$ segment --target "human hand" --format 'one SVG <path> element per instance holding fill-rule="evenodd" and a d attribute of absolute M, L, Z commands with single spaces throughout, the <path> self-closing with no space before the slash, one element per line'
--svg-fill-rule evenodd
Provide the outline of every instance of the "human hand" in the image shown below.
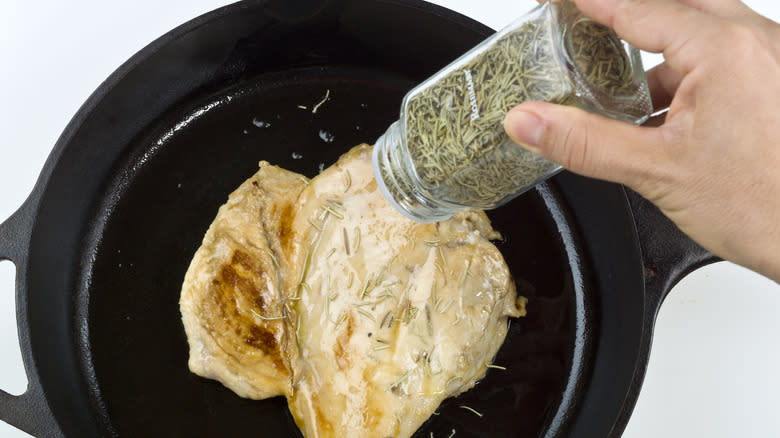
<path fill-rule="evenodd" d="M 611 120 L 573 108 L 538 102 L 526 102 L 512 109 L 506 116 L 505 127 L 508 134 L 525 148 L 546 157 L 579 174 L 624 184 L 654 203 L 688 235 L 716 255 L 747 267 L 780 282 L 780 78 L 780 25 L 759 15 L 738 0 L 572 0 L 585 15 L 614 29 L 622 39 L 643 50 L 664 55 L 664 62 L 647 73 L 655 110 L 669 108 L 659 126 L 635 126 Z"/>

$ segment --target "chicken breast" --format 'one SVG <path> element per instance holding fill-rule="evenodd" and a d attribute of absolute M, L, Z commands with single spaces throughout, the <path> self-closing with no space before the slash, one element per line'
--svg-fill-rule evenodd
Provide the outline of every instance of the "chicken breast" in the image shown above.
<path fill-rule="evenodd" d="M 299 358 L 294 364 L 295 388 L 288 405 L 305 437 L 410 437 L 445 399 L 470 389 L 484 374 L 507 334 L 507 317 L 525 314 L 522 301 L 519 309 L 513 283 L 501 254 L 489 240 L 498 238 L 484 213 L 472 211 L 461 213 L 449 220 L 434 224 L 419 224 L 400 215 L 385 201 L 373 178 L 370 147 L 364 146 L 351 150 L 304 189 L 295 207 L 290 253 L 292 273 L 288 289 L 297 293 L 296 308 Z"/>
<path fill-rule="evenodd" d="M 306 438 L 353 437 L 410 437 L 444 400 L 470 389 L 484 374 L 507 334 L 507 318 L 525 315 L 525 299 L 517 297 L 506 262 L 490 240 L 499 237 L 483 213 L 468 210 L 437 224 L 419 224 L 400 215 L 383 199 L 372 174 L 370 146 L 362 145 L 351 150 L 307 185 L 300 176 L 262 163 L 260 172 L 232 194 L 215 219 L 193 261 L 183 286 L 181 306 L 191 350 L 190 367 L 194 373 L 218 380 L 241 396 L 255 398 L 285 395 L 296 422 Z M 253 347 L 260 333 L 265 333 L 266 347 Z"/>
<path fill-rule="evenodd" d="M 285 294 L 282 288 L 289 268 L 280 245 L 281 225 L 289 221 L 294 203 L 305 184 L 298 174 L 261 162 L 259 171 L 230 195 L 206 233 L 201 246 L 195 254 L 184 279 L 180 299 L 182 318 L 190 349 L 189 368 L 195 374 L 219 381 L 242 397 L 260 399 L 280 395 L 291 395 L 292 387 L 291 365 L 297 349 L 288 349 L 291 335 L 289 325 L 281 317 L 285 315 Z"/>

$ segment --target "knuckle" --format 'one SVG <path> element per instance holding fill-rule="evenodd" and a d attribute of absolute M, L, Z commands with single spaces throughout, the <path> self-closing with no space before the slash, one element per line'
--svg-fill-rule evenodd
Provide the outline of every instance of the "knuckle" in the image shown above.
<path fill-rule="evenodd" d="M 753 28 L 745 23 L 736 21 L 730 21 L 727 25 L 726 34 L 728 39 L 735 45 L 742 47 L 751 47 L 757 42 L 756 33 Z"/>
<path fill-rule="evenodd" d="M 659 147 L 664 148 L 668 148 L 672 150 L 684 150 L 684 141 L 688 131 L 686 126 L 681 126 L 681 123 L 667 123 L 658 129 L 659 139 Z"/>
<path fill-rule="evenodd" d="M 688 184 L 685 180 L 685 173 L 681 165 L 685 160 L 685 153 L 689 150 L 685 146 L 686 133 L 678 127 L 666 125 L 658 130 L 658 142 L 653 145 L 652 159 L 641 167 L 636 180 L 636 190 L 651 201 L 656 202 L 667 196 L 671 190 Z"/>
<path fill-rule="evenodd" d="M 587 121 L 582 117 L 572 117 L 569 125 L 567 125 L 561 136 L 560 141 L 556 142 L 559 148 L 558 155 L 562 161 L 560 164 L 567 168 L 582 172 L 587 172 L 590 168 L 592 163 L 589 144 L 589 129 Z"/>
<path fill-rule="evenodd" d="M 636 20 L 643 19 L 643 15 L 642 11 L 646 11 L 649 3 L 647 0 L 624 0 L 617 3 L 613 9 L 607 21 L 606 25 L 611 28 L 615 29 L 619 32 L 625 28 L 632 26 Z"/>
<path fill-rule="evenodd" d="M 730 47 L 735 56 L 739 56 L 752 57 L 755 51 L 767 45 L 763 34 L 753 26 L 743 22 L 735 21 L 729 21 L 723 27 L 720 37 L 722 44 L 726 47 Z"/>

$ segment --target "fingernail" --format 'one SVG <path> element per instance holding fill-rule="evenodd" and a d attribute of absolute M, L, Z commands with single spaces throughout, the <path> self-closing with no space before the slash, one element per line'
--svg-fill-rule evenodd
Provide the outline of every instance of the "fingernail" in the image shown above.
<path fill-rule="evenodd" d="M 533 152 L 537 152 L 544 132 L 545 126 L 543 120 L 533 113 L 521 110 L 514 110 L 507 113 L 504 122 L 505 132 L 515 141 Z"/>

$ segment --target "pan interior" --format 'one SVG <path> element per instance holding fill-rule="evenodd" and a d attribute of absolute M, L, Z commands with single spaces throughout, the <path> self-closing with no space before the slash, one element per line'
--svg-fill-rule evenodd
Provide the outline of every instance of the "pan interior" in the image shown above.
<path fill-rule="evenodd" d="M 282 397 L 260 401 L 242 399 L 217 382 L 197 377 L 187 369 L 188 349 L 178 307 L 180 287 L 191 258 L 218 209 L 230 192 L 256 171 L 258 161 L 263 159 L 311 177 L 354 145 L 375 140 L 397 116 L 401 98 L 414 84 L 404 79 L 369 70 L 336 67 L 303 69 L 259 76 L 237 86 L 194 98 L 155 123 L 125 149 L 93 215 L 94 226 L 86 246 L 90 262 L 81 267 L 88 322 L 83 329 L 88 348 L 82 364 L 105 434 L 123 436 L 300 436 Z M 586 312 L 589 287 L 587 260 L 583 260 L 566 211 L 552 182 L 489 214 L 505 239 L 498 244 L 515 278 L 519 293 L 529 298 L 527 317 L 511 321 L 509 336 L 494 361 L 508 370 L 493 369 L 473 390 L 445 404 L 414 436 L 448 436 L 454 428 L 458 437 L 536 437 L 565 430 L 567 416 L 575 410 L 577 401 L 572 395 L 587 379 L 587 358 L 594 330 Z M 483 413 L 482 419 L 457 407 L 465 404 Z M 315 114 L 311 109 L 328 94 Z"/>

